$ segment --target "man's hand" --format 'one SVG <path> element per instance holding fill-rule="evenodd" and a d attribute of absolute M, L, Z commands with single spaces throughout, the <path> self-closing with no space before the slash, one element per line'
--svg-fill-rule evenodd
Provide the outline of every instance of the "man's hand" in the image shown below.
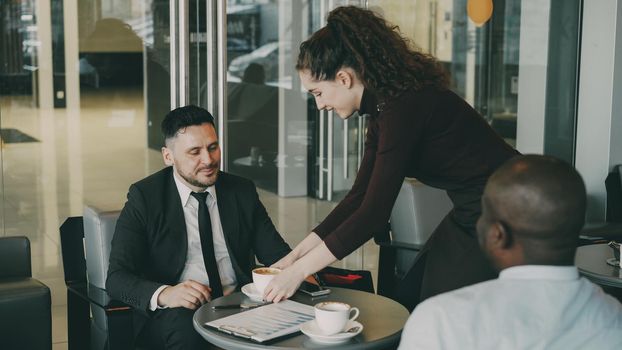
<path fill-rule="evenodd" d="M 167 287 L 159 294 L 157 302 L 159 306 L 172 308 L 179 307 L 183 307 L 189 309 L 194 310 L 203 304 L 211 300 L 211 289 L 207 286 L 192 280 L 187 280 L 176 285 Z"/>
<path fill-rule="evenodd" d="M 290 297 L 296 292 L 302 282 L 305 278 L 304 274 L 296 270 L 294 265 L 283 270 L 272 279 L 264 292 L 264 300 L 269 302 L 271 301 L 277 303 L 282 300 L 288 299 Z"/>

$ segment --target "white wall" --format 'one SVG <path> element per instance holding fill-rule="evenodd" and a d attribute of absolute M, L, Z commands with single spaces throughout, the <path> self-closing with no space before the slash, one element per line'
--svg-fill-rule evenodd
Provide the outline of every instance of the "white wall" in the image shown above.
<path fill-rule="evenodd" d="M 613 164 L 622 162 L 622 112 L 621 108 L 622 90 L 622 13 L 622 6 L 615 0 L 585 0 L 584 4 L 581 51 L 575 165 L 585 180 L 588 193 L 588 221 L 601 221 L 605 219 L 606 207 L 606 193 L 604 183 L 607 174 Z"/>
<path fill-rule="evenodd" d="M 517 130 L 516 147 L 520 152 L 542 154 L 544 150 L 544 143 L 547 69 L 549 28 L 550 2 L 539 0 L 524 0 L 521 4 L 519 71 L 519 86 L 517 116 Z"/>

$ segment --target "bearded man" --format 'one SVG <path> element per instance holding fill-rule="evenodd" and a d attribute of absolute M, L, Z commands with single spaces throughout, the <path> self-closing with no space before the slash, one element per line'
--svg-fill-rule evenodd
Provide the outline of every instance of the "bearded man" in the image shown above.
<path fill-rule="evenodd" d="M 134 307 L 134 329 L 137 344 L 153 349 L 188 349 L 205 348 L 207 344 L 193 328 L 192 317 L 198 307 L 215 298 L 229 294 L 252 281 L 251 272 L 255 265 L 255 257 L 263 264 L 269 266 L 287 254 L 291 250 L 276 230 L 257 194 L 255 186 L 251 181 L 220 171 L 221 152 L 212 114 L 198 106 L 184 106 L 169 112 L 161 124 L 165 142 L 161 154 L 167 167 L 130 186 L 126 203 L 119 217 L 112 242 L 106 286 L 109 295 Z"/>

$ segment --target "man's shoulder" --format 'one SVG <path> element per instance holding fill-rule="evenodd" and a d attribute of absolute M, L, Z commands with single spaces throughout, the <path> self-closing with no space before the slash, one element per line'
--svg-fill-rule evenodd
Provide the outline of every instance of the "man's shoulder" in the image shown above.
<path fill-rule="evenodd" d="M 622 327 L 622 303 L 611 295 L 604 292 L 602 287 L 590 281 L 584 277 L 580 277 L 580 287 L 584 295 L 585 307 L 582 311 L 586 316 L 589 314 L 591 319 L 603 318 L 608 320 L 607 323 L 612 324 L 616 324 L 620 327 Z"/>
<path fill-rule="evenodd" d="M 425 318 L 435 314 L 438 316 L 442 314 L 442 310 L 461 310 L 460 314 L 467 315 L 473 312 L 478 312 L 478 303 L 489 301 L 489 296 L 496 294 L 496 290 L 498 286 L 498 280 L 494 280 L 486 281 L 434 296 L 424 301 L 417 306 L 414 313 L 426 314 Z"/>
<path fill-rule="evenodd" d="M 175 187 L 175 183 L 173 179 L 172 167 L 169 166 L 154 173 L 136 182 L 129 187 L 128 199 L 132 198 L 136 199 L 140 198 L 147 203 L 153 204 L 167 202 L 170 196 L 178 193 Z"/>

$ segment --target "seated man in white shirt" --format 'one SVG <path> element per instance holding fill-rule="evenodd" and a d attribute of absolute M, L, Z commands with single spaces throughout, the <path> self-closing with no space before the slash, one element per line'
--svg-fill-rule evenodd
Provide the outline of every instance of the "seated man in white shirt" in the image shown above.
<path fill-rule="evenodd" d="M 399 349 L 622 349 L 622 305 L 600 288 L 579 275 L 573 263 L 579 233 L 584 224 L 586 204 L 586 191 L 581 176 L 569 165 L 552 157 L 529 155 L 513 158 L 497 170 L 489 179 L 482 200 L 483 211 L 477 225 L 480 245 L 495 267 L 501 271 L 498 279 L 484 282 L 430 298 L 416 308 L 404 328 Z"/>

